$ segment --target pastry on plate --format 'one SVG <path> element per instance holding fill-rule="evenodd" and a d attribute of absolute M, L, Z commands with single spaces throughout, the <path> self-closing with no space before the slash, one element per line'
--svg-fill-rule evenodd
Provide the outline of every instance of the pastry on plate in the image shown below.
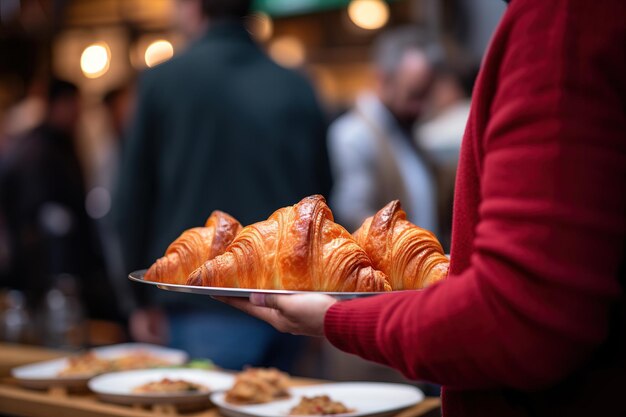
<path fill-rule="evenodd" d="M 135 394 L 172 394 L 209 392 L 209 388 L 203 385 L 179 379 L 175 379 L 163 378 L 163 379 L 146 383 L 134 388 L 132 392 Z"/>
<path fill-rule="evenodd" d="M 391 288 L 384 273 L 374 269 L 368 256 L 351 235 L 340 225 L 335 223 L 331 212 L 322 196 L 316 195 L 305 198 L 296 204 L 276 211 L 268 219 L 243 228 L 223 254 L 206 262 L 190 275 L 186 284 L 219 287 L 339 292 L 374 292 L 389 291 Z"/>
<path fill-rule="evenodd" d="M 67 366 L 58 373 L 58 376 L 66 377 L 93 376 L 104 373 L 109 372 L 137 369 L 143 369 L 171 365 L 171 363 L 149 353 L 141 351 L 133 352 L 114 358 L 102 358 L 92 351 L 87 352 L 76 356 L 69 357 Z"/>
<path fill-rule="evenodd" d="M 366 219 L 363 225 L 353 234 L 356 240 L 369 256 L 375 268 L 386 274 L 393 290 L 420 289 L 447 277 L 449 265 L 449 260 L 445 255 L 441 246 L 434 234 L 413 224 L 406 219 L 406 213 L 402 209 L 399 201 L 395 200 L 386 205 L 373 216 Z"/>
<path fill-rule="evenodd" d="M 198 227 L 186 230 L 168 247 L 164 256 L 155 261 L 145 274 L 144 279 L 148 281 L 176 284 L 185 284 L 190 273 L 207 261 L 222 253 L 241 229 L 240 223 L 229 214 L 215 210 L 207 220 L 204 227 Z"/>
<path fill-rule="evenodd" d="M 248 368 L 237 375 L 234 385 L 230 390 L 226 392 L 225 400 L 230 403 L 238 405 L 267 403 L 275 400 L 289 398 L 288 388 L 289 380 L 289 375 L 274 368 Z"/>
<path fill-rule="evenodd" d="M 333 401 L 328 395 L 317 395 L 319 396 L 309 397 L 304 396 L 299 403 L 290 410 L 289 415 L 329 415 L 349 413 L 356 411 L 348 408 L 342 403 L 337 401 Z"/>
<path fill-rule="evenodd" d="M 65 377 L 91 376 L 111 371 L 111 361 L 98 357 L 94 352 L 87 352 L 79 355 L 72 356 L 67 359 L 68 363 L 66 367 L 60 371 L 59 370 L 58 376 Z"/>
<path fill-rule="evenodd" d="M 121 356 L 110 359 L 110 365 L 111 371 L 121 371 L 139 369 L 146 369 L 171 365 L 171 362 L 158 357 L 148 352 L 138 350 L 140 351 L 131 352 Z"/>

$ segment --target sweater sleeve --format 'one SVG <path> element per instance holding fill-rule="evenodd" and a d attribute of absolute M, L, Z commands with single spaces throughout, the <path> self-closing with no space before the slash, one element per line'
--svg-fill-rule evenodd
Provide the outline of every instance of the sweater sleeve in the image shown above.
<path fill-rule="evenodd" d="M 480 207 L 470 266 L 461 273 L 423 291 L 392 294 L 334 304 L 325 317 L 325 335 L 338 348 L 396 368 L 410 378 L 428 380 L 448 386 L 469 389 L 507 387 L 528 390 L 550 386 L 575 371 L 607 338 L 610 309 L 622 294 L 617 273 L 624 252 L 626 200 L 625 98 L 626 33 L 622 19 L 625 7 L 614 2 L 589 3 L 582 1 L 513 2 L 492 48 L 503 46 L 498 70 L 499 80 L 491 103 L 486 131 L 475 146 L 480 164 Z"/>

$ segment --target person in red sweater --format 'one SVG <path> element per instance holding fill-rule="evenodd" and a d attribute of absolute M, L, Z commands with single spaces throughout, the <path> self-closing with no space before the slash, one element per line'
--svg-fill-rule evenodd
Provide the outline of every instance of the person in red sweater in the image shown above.
<path fill-rule="evenodd" d="M 626 344 L 625 260 L 626 234 L 626 2 L 622 0 L 512 0 L 493 39 L 478 79 L 462 148 L 456 188 L 450 274 L 447 280 L 419 292 L 403 292 L 344 302 L 320 295 L 250 297 L 250 301 L 230 299 L 229 303 L 263 319 L 283 331 L 327 337 L 337 348 L 401 370 L 407 377 L 443 384 L 442 400 L 444 416 L 625 416 Z"/>

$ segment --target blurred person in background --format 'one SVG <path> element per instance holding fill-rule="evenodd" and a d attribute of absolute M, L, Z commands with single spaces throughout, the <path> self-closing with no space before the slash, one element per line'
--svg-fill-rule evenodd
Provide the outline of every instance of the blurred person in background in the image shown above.
<path fill-rule="evenodd" d="M 454 186 L 461 144 L 469 114 L 471 100 L 471 96 L 478 67 L 467 63 L 455 62 L 437 66 L 435 78 L 429 102 L 429 117 L 422 122 L 416 125 L 415 136 L 419 148 L 424 150 L 433 165 L 437 184 L 437 201 L 438 237 L 445 251 L 449 252 L 450 248 Z"/>
<path fill-rule="evenodd" d="M 9 238 L 10 272 L 2 286 L 26 291 L 30 304 L 35 306 L 41 303 L 43 295 L 53 283 L 55 276 L 68 274 L 76 278 L 89 316 L 100 318 L 119 318 L 109 281 L 103 279 L 104 269 L 100 248 L 94 226 L 85 209 L 86 197 L 83 172 L 76 149 L 76 128 L 80 113 L 80 98 L 78 88 L 69 82 L 53 79 L 49 85 L 44 120 L 39 126 L 11 140 L 11 146 L 4 157 L 0 178 L 0 208 L 5 218 Z"/>
<path fill-rule="evenodd" d="M 124 149 L 119 191 L 115 208 L 127 272 L 149 267 L 184 230 L 204 224 L 212 210 L 219 209 L 232 215 L 245 225 L 264 219 L 279 207 L 293 204 L 306 195 L 328 192 L 330 179 L 325 143 L 326 123 L 311 87 L 302 76 L 279 66 L 269 59 L 250 37 L 243 25 L 243 17 L 249 12 L 250 0 L 179 0 L 175 8 L 184 33 L 195 40 L 186 52 L 144 73 L 139 85 L 137 109 Z M 138 305 L 130 320 L 131 333 L 136 340 L 166 344 L 186 350 L 193 357 L 208 357 L 221 366 L 236 369 L 246 365 L 272 365 L 288 368 L 297 351 L 293 337 L 280 334 L 266 324 L 204 297 L 176 294 L 136 285 Z"/>
<path fill-rule="evenodd" d="M 121 310 L 125 317 L 129 315 L 134 306 L 131 283 L 120 278 L 128 274 L 124 265 L 120 243 L 111 209 L 112 200 L 118 181 L 121 159 L 121 151 L 132 115 L 134 107 L 135 90 L 134 79 L 123 83 L 105 93 L 102 99 L 103 110 L 107 119 L 109 128 L 102 141 L 103 146 L 95 154 L 95 173 L 92 187 L 88 194 L 88 204 L 91 216 L 95 218 L 102 244 L 103 256 L 106 263 L 109 279 L 117 294 Z"/>
<path fill-rule="evenodd" d="M 411 28 L 398 28 L 382 34 L 376 41 L 373 51 L 376 80 L 376 92 L 360 95 L 353 109 L 336 120 L 329 129 L 328 142 L 334 181 L 330 203 L 338 221 L 352 231 L 356 230 L 367 216 L 371 216 L 391 200 L 400 199 L 409 219 L 419 226 L 435 232 L 437 228 L 436 201 L 436 191 L 433 176 L 424 154 L 415 144 L 412 138 L 414 124 L 424 112 L 427 98 L 433 79 L 432 55 L 425 50 L 421 32 Z"/>
<path fill-rule="evenodd" d="M 478 67 L 468 64 L 445 64 L 437 67 L 429 103 L 429 117 L 416 126 L 415 136 L 422 149 L 429 154 L 434 163 L 445 165 L 457 165 L 458 161 L 460 148 L 468 117 L 471 103 L 471 97 L 475 79 L 478 71 Z"/>
<path fill-rule="evenodd" d="M 120 85 L 106 92 L 102 99 L 102 104 L 109 122 L 110 131 L 107 132 L 106 145 L 104 151 L 99 152 L 98 157 L 100 159 L 98 172 L 96 174 L 96 183 L 113 193 L 114 188 L 117 183 L 117 178 L 119 170 L 121 151 L 126 133 L 133 113 L 135 92 L 133 82 L 128 82 Z"/>

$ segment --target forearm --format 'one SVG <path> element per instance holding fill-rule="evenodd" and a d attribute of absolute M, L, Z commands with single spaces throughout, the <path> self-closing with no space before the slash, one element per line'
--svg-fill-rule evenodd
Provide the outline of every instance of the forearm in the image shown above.
<path fill-rule="evenodd" d="M 520 287 L 512 290 L 525 292 L 513 302 L 472 270 L 462 276 L 454 277 L 424 291 L 392 294 L 334 304 L 325 316 L 325 333 L 329 340 L 340 349 L 398 369 L 410 378 L 432 381 L 443 385 L 475 389 L 511 387 L 521 389 L 535 389 L 552 384 L 570 373 L 605 338 L 608 321 L 608 310 L 611 304 L 608 300 L 591 299 L 585 294 L 558 294 L 551 288 L 531 292 Z M 522 297 L 533 299 L 533 303 L 524 303 Z"/>

